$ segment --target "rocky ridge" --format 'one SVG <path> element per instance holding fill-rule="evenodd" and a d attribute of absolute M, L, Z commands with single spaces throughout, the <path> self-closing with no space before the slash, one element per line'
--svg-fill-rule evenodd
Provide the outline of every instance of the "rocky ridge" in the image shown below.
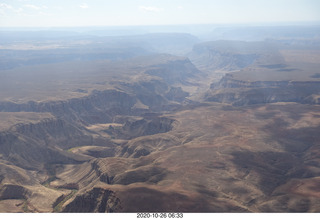
<path fill-rule="evenodd" d="M 241 105 L 265 103 L 284 102 L 294 102 L 308 104 L 320 104 L 320 81 L 293 81 L 289 80 L 281 81 L 244 81 L 234 78 L 232 74 L 227 74 L 217 83 L 211 84 L 210 89 L 203 98 L 207 101 L 230 103 L 234 105 Z"/>
<path fill-rule="evenodd" d="M 79 87 L 81 97 L 51 101 L 31 101 L 24 103 L 3 100 L 0 104 L 0 111 L 14 115 L 28 112 L 39 113 L 39 119 L 25 117 L 25 122 L 18 122 L 0 130 L 0 210 L 9 205 L 8 211 L 41 212 L 135 212 L 139 211 L 168 212 L 284 212 L 288 211 L 319 212 L 319 192 L 315 189 L 319 182 L 319 172 L 318 150 L 320 118 L 318 104 L 319 85 L 317 81 L 271 80 L 259 81 L 241 80 L 232 73 L 222 78 L 219 83 L 212 84 L 209 91 L 205 93 L 202 100 L 190 101 L 184 87 L 194 88 L 199 85 L 196 80 L 207 75 L 202 73 L 186 58 L 175 58 L 161 55 L 156 57 L 136 58 L 124 74 L 127 79 L 119 77 L 107 83 L 101 80 L 99 89 L 86 90 Z M 249 66 L 262 65 L 261 50 L 265 48 L 257 46 L 242 53 L 216 48 L 219 54 L 213 53 L 219 60 L 213 64 L 221 70 L 242 69 Z M 232 46 L 248 46 L 248 43 L 238 43 Z M 260 68 L 269 68 L 275 63 L 271 62 L 266 66 Z"/>

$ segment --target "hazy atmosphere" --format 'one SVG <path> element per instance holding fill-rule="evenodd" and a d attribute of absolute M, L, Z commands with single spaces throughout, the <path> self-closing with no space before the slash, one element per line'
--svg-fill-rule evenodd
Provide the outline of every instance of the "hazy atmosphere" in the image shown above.
<path fill-rule="evenodd" d="M 295 212 L 320 213 L 320 1 L 316 0 L 60 0 L 0 0 L 0 213 L 96 213 L 137 213 L 131 218 L 188 218 L 186 213 Z"/>
<path fill-rule="evenodd" d="M 228 23 L 258 23 L 281 22 L 312 21 L 320 21 L 320 1 L 316 0 L 119 0 L 115 1 L 109 0 L 67 0 L 0 0 L 0 27 L 45 27 L 68 26 L 106 26 L 129 25 L 160 25 L 183 24 L 206 24 L 211 23 L 215 24 Z"/>

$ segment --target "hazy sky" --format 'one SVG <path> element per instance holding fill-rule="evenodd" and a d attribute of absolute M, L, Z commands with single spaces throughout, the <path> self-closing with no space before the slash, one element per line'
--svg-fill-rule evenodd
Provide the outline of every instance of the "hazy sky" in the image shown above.
<path fill-rule="evenodd" d="M 0 27 L 7 27 L 14 26 L 23 27 L 30 26 L 37 27 L 60 26 L 98 26 L 121 25 L 146 25 L 179 24 L 200 24 L 239 23 L 280 22 L 303 21 L 320 21 L 320 0 L 0 0 Z"/>

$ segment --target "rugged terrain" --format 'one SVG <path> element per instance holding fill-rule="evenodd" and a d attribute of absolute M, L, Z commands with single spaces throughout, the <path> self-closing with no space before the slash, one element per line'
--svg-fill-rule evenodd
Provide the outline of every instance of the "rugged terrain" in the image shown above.
<path fill-rule="evenodd" d="M 293 102 L 313 104 L 319 104 L 320 80 L 319 74 L 320 50 L 318 46 L 304 46 L 303 48 L 294 44 L 290 46 L 279 44 L 279 42 L 235 42 L 225 45 L 227 43 L 218 41 L 204 47 L 214 51 L 219 47 L 218 51 L 222 50 L 221 47 L 226 49 L 222 51 L 229 51 L 226 56 L 231 57 L 238 57 L 231 61 L 222 57 L 219 52 L 218 54 L 210 52 L 212 59 L 217 60 L 222 63 L 213 65 L 219 71 L 223 70 L 224 72 L 228 71 L 224 76 L 210 85 L 210 90 L 205 93 L 203 97 L 205 101 L 210 101 L 228 103 L 235 105 L 242 105 L 262 103 L 285 102 Z M 252 58 L 247 63 L 243 63 L 243 59 L 247 59 L 248 56 Z M 205 63 L 213 63 L 213 61 L 206 61 L 202 60 Z M 229 50 L 233 47 L 237 48 L 231 51 L 231 55 Z M 208 55 L 208 49 L 202 53 Z M 210 70 L 210 65 L 204 67 Z M 240 49 L 244 47 L 248 49 Z"/>
<path fill-rule="evenodd" d="M 293 41 L 270 40 L 257 42 L 227 41 L 200 42 L 190 35 L 170 34 L 126 37 L 121 40 L 100 38 L 99 44 L 104 45 L 100 51 L 95 43 L 86 44 L 81 53 L 76 52 L 77 46 L 62 50 L 37 48 L 31 57 L 24 62 L 19 61 L 24 50 L 31 52 L 32 41 L 22 44 L 8 40 L 3 46 L 7 54 L 14 54 L 0 73 L 0 212 L 260 212 L 320 212 L 320 206 L 320 134 L 320 78 L 319 74 L 320 50 L 314 46 L 310 47 L 307 39 L 298 45 Z M 31 59 L 42 55 L 48 57 L 34 63 Z M 62 60 L 47 58 L 61 53 Z M 159 53 L 177 51 L 181 56 Z M 82 58 L 87 48 L 91 58 Z M 121 56 L 104 54 L 120 51 Z M 45 40 L 43 46 L 52 46 L 52 42 Z M 70 46 L 69 42 L 63 41 L 64 48 Z M 111 50 L 111 46 L 117 48 L 122 45 L 121 50 Z M 69 59 L 63 60 L 70 51 Z M 140 44 L 146 40 L 150 45 Z M 132 50 L 133 46 L 140 47 Z"/>

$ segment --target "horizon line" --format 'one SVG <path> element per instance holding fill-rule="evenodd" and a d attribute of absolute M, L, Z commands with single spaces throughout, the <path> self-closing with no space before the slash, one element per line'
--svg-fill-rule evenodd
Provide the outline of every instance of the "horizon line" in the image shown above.
<path fill-rule="evenodd" d="M 85 25 L 84 26 L 78 25 L 56 26 L 0 26 L 0 29 L 45 29 L 66 28 L 127 28 L 148 27 L 164 27 L 185 26 L 278 26 L 311 25 L 320 25 L 320 20 L 316 21 L 285 21 L 273 22 L 275 21 L 269 22 L 257 22 L 235 23 L 197 23 L 191 24 L 193 23 L 187 24 L 135 24 L 129 25 L 131 24 L 123 25 L 89 25 L 91 26 Z"/>

